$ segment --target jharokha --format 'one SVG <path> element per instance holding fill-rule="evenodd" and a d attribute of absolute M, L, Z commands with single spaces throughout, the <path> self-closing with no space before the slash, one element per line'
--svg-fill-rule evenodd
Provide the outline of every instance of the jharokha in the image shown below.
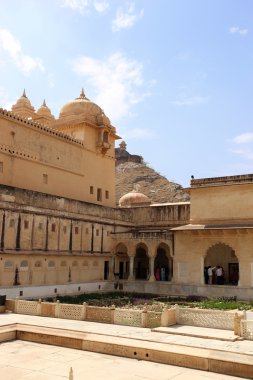
<path fill-rule="evenodd" d="M 81 290 L 111 290 L 117 287 L 124 290 L 169 294 L 191 294 L 213 296 L 232 295 L 242 299 L 252 299 L 253 274 L 253 175 L 246 175 L 192 180 L 189 190 L 190 202 L 153 204 L 149 198 L 140 192 L 138 186 L 119 200 L 119 205 L 115 200 L 115 140 L 119 139 L 115 128 L 99 106 L 88 99 L 82 90 L 78 98 L 63 105 L 58 118 L 53 116 L 45 101 L 36 112 L 25 92 L 9 112 L 0 108 L 0 287 L 13 296 L 23 295 L 27 297 L 48 295 L 54 293 L 77 293 Z M 124 162 L 130 159 L 124 142 L 116 151 Z M 139 162 L 141 156 L 135 156 L 134 161 Z"/>

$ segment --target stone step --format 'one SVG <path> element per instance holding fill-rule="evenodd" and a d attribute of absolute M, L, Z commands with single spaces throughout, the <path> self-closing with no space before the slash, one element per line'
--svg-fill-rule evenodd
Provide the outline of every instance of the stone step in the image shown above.
<path fill-rule="evenodd" d="M 241 336 L 234 335 L 233 331 L 229 330 L 216 329 L 200 327 L 193 326 L 177 325 L 173 325 L 175 326 L 153 328 L 152 331 L 155 332 L 171 334 L 176 335 L 196 337 L 201 338 L 208 339 L 212 339 L 226 341 L 231 341 L 242 340 Z"/>

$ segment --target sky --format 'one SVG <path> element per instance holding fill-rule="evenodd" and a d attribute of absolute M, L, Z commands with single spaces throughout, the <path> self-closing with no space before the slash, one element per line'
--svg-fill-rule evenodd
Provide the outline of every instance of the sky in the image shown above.
<path fill-rule="evenodd" d="M 253 0 L 247 0 L 73 0 L 0 0 L 0 107 L 10 109 L 21 95 L 24 89 L 33 106 L 37 109 L 45 99 L 53 114 L 58 117 L 61 107 L 67 102 L 79 96 L 82 86 L 87 97 L 102 108 L 127 144 L 129 153 L 141 155 L 147 163 L 161 174 L 185 187 L 189 186 L 191 174 L 198 178 L 253 173 Z"/>

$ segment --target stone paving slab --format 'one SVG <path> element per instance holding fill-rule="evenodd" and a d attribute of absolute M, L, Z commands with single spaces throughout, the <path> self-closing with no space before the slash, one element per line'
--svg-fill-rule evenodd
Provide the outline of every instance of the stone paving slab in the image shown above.
<path fill-rule="evenodd" d="M 199 327 L 192 326 L 176 325 L 174 326 L 153 328 L 152 331 L 155 332 L 171 334 L 176 335 L 188 336 L 201 338 L 206 339 L 212 339 L 224 341 L 229 341 L 233 342 L 237 340 L 242 340 L 242 338 L 236 335 L 234 335 L 233 331 L 227 330 L 216 329 Z"/>
<path fill-rule="evenodd" d="M 81 351 L 60 347 L 16 340 L 17 341 L 0 344 L 0 366 L 1 380 L 67 380 L 70 368 L 71 366 L 73 369 L 74 380 L 159 380 L 239 380 L 240 378 L 234 376 L 230 376 L 180 367 L 113 356 L 84 351 Z M 39 369 L 34 365 L 34 361 L 39 364 Z"/>
<path fill-rule="evenodd" d="M 22 324 L 18 323 L 15 327 L 17 335 L 17 339 L 34 342 L 82 350 L 86 350 L 92 352 L 107 354 L 129 358 L 185 367 L 204 370 L 229 375 L 235 375 L 249 379 L 253 379 L 253 373 L 252 356 L 240 353 L 226 352 L 221 352 L 213 349 L 190 347 L 179 345 L 173 345 L 165 343 L 122 337 L 116 337 L 112 335 L 106 335 L 67 330 L 65 329 Z M 30 369 L 42 369 L 43 363 L 38 357 L 33 363 L 29 364 Z M 29 355 L 22 357 L 18 360 L 18 365 L 23 368 L 23 360 L 29 360 Z"/>

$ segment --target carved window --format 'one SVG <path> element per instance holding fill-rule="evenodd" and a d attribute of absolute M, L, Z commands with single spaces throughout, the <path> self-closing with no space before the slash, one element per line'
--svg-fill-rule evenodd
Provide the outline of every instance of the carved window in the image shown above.
<path fill-rule="evenodd" d="M 28 266 L 28 261 L 26 260 L 22 260 L 24 261 L 21 261 L 20 267 L 23 268 L 29 267 Z"/>
<path fill-rule="evenodd" d="M 102 199 L 102 190 L 103 189 L 99 188 L 97 190 L 97 201 L 100 201 L 101 203 Z"/>
<path fill-rule="evenodd" d="M 5 268 L 12 268 L 13 266 L 13 262 L 9 260 L 7 260 L 6 262 L 5 260 L 4 267 Z"/>
<path fill-rule="evenodd" d="M 108 199 L 109 199 L 109 191 L 107 189 L 105 192 L 105 198 Z"/>
<path fill-rule="evenodd" d="M 96 229 L 96 236 L 99 236 L 99 229 Z"/>
<path fill-rule="evenodd" d="M 106 131 L 104 131 L 103 134 L 103 141 L 104 143 L 108 143 L 109 141 L 109 133 Z"/>
<path fill-rule="evenodd" d="M 42 267 L 42 265 L 41 261 L 36 261 L 34 265 L 36 268 Z"/>
<path fill-rule="evenodd" d="M 48 175 L 47 174 L 43 174 L 43 182 L 44 184 L 48 184 Z"/>
<path fill-rule="evenodd" d="M 55 262 L 51 260 L 48 262 L 48 267 L 50 268 L 54 268 L 55 266 Z"/>
<path fill-rule="evenodd" d="M 52 232 L 56 232 L 56 224 L 54 223 L 52 223 L 51 230 Z"/>
<path fill-rule="evenodd" d="M 38 229 L 41 230 L 43 229 L 43 223 L 41 221 L 38 226 Z"/>
<path fill-rule="evenodd" d="M 24 223 L 24 229 L 28 229 L 29 227 L 29 221 L 25 220 Z"/>
<path fill-rule="evenodd" d="M 94 194 L 94 187 L 92 186 L 90 186 L 90 193 L 91 195 Z"/>

